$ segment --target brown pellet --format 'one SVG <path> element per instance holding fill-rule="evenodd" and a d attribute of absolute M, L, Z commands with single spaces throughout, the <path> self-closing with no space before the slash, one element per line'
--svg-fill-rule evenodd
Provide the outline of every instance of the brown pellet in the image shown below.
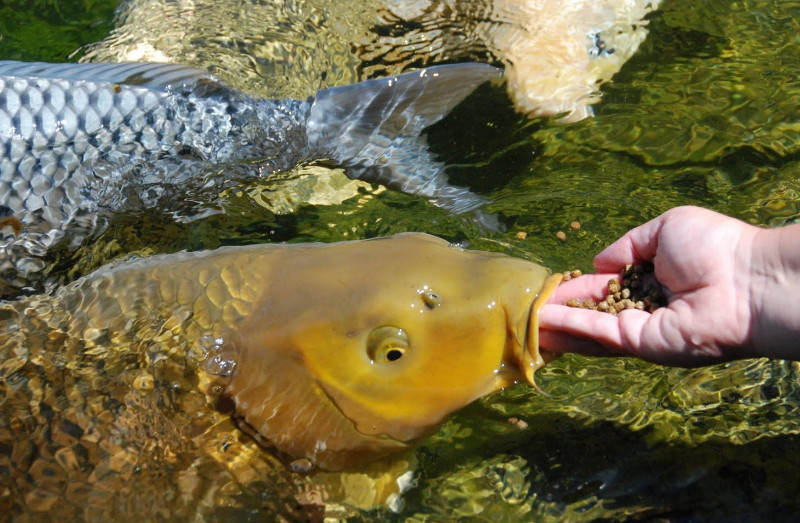
<path fill-rule="evenodd" d="M 666 297 L 658 282 L 651 282 L 649 278 L 654 269 L 652 263 L 638 265 L 628 265 L 618 278 L 613 278 L 608 281 L 606 296 L 597 303 L 590 299 L 571 299 L 565 305 L 590 309 L 613 314 L 629 309 L 635 309 L 652 312 L 667 303 Z M 575 274 L 580 275 L 580 271 L 570 271 L 564 274 L 566 280 L 571 279 Z"/>

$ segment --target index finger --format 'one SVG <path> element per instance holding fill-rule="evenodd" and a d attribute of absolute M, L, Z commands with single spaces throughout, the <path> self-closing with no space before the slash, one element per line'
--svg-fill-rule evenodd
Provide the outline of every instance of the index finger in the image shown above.
<path fill-rule="evenodd" d="M 590 298 L 596 301 L 606 298 L 608 290 L 608 283 L 611 278 L 619 278 L 619 273 L 607 273 L 605 274 L 585 274 L 563 282 L 558 286 L 548 300 L 548 303 L 559 304 L 563 304 L 572 299 L 577 299 L 582 301 Z"/>
<path fill-rule="evenodd" d="M 658 238 L 663 222 L 663 215 L 662 215 L 629 231 L 620 238 L 596 255 L 593 261 L 595 268 L 600 272 L 611 272 L 620 270 L 629 264 L 636 264 L 646 261 L 650 261 L 655 257 L 658 246 Z"/>

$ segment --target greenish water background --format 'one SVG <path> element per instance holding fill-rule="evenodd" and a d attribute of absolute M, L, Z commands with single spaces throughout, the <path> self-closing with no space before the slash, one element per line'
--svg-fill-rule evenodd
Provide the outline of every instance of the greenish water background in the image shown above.
<path fill-rule="evenodd" d="M 300 205 L 293 213 L 275 214 L 247 195 L 265 190 L 260 182 L 233 192 L 223 204 L 225 213 L 183 223 L 156 211 L 123 217 L 89 249 L 63 262 L 77 277 L 115 256 L 136 250 L 169 251 L 260 241 L 336 241 L 416 230 L 539 261 L 557 270 L 576 267 L 590 271 L 593 255 L 628 229 L 676 205 L 697 204 L 767 227 L 800 220 L 800 83 L 796 77 L 800 66 L 800 1 L 667 0 L 650 19 L 650 35 L 637 54 L 604 89 L 595 117 L 569 126 L 518 116 L 500 87 L 484 87 L 428 134 L 431 148 L 452 166 L 452 179 L 486 194 L 509 228 L 505 233 L 489 234 L 414 197 L 363 186 L 359 195 L 336 205 Z M 632 360 L 567 356 L 541 370 L 536 380 L 549 397 L 520 386 L 486 398 L 457 415 L 420 449 L 419 485 L 408 494 L 400 519 L 439 521 L 457 515 L 483 520 L 543 520 L 642 519 L 793 520 L 800 511 L 800 393 L 797 363 L 761 360 L 736 362 L 697 370 L 663 368 Z M 0 3 L 0 58 L 60 61 L 79 59 L 81 46 L 100 40 L 111 31 L 115 2 L 45 1 Z M 389 518 L 384 511 L 361 513 L 363 520 Z M 507 422 L 512 416 L 527 421 L 525 430 Z M 583 225 L 578 233 L 568 228 L 574 219 Z M 298 191 L 288 181 L 276 190 Z M 567 241 L 555 238 L 558 230 L 566 231 Z"/>

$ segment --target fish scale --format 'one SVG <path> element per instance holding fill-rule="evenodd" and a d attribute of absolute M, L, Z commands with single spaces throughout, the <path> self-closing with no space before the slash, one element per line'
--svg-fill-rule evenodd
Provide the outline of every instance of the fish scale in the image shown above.
<path fill-rule="evenodd" d="M 42 195 L 36 188 L 46 185 L 63 187 L 70 184 L 93 188 L 96 167 L 106 172 L 132 165 L 152 163 L 165 156 L 173 156 L 188 149 L 205 161 L 218 162 L 232 159 L 238 150 L 244 149 L 250 136 L 243 132 L 231 137 L 231 130 L 244 128 L 260 109 L 258 102 L 234 94 L 204 99 L 193 96 L 188 88 L 155 92 L 151 88 L 112 83 L 39 78 L 16 78 L 1 84 L 3 95 L 0 99 L 0 134 L 4 151 L 0 166 L 0 199 L 0 203 L 13 209 L 37 210 Z M 101 203 L 79 195 L 75 200 L 54 198 L 50 205 L 58 208 L 68 221 L 78 209 L 94 210 Z M 165 177 L 175 183 L 181 169 L 166 170 Z M 275 114 L 276 118 L 288 119 L 299 108 L 286 105 L 286 116 Z M 38 216 L 27 215 L 22 223 L 35 223 Z M 101 177 L 108 185 L 108 176 Z"/>
<path fill-rule="evenodd" d="M 431 159 L 421 131 L 444 116 L 480 83 L 498 76 L 498 70 L 482 63 L 441 66 L 392 78 L 319 91 L 316 99 L 275 101 L 256 98 L 226 87 L 207 72 L 172 64 L 60 64 L 0 62 L 0 217 L 0 291 L 0 296 L 14 295 L 14 289 L 38 285 L 47 252 L 56 244 L 75 250 L 89 235 L 101 231 L 111 214 L 144 207 L 175 204 L 161 201 L 165 185 L 181 189 L 187 184 L 203 188 L 225 180 L 224 165 L 234 163 L 252 165 L 251 176 L 287 169 L 303 160 L 332 159 L 347 168 L 349 175 L 432 198 L 435 203 L 458 212 L 474 209 L 485 201 L 465 189 L 448 187 L 443 165 Z M 22 224 L 21 234 L 16 230 L 8 216 Z"/>

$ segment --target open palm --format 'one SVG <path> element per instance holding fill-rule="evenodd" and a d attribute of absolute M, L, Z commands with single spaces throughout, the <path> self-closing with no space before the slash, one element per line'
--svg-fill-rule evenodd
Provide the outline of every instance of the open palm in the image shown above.
<path fill-rule="evenodd" d="M 555 351 L 572 351 L 590 354 L 625 354 L 664 364 L 690 366 L 739 357 L 738 348 L 749 345 L 752 334 L 752 257 L 754 241 L 759 229 L 715 212 L 695 207 L 678 207 L 630 231 L 595 257 L 594 264 L 598 273 L 573 279 L 561 285 L 540 314 L 540 332 L 542 347 Z M 668 306 L 650 313 L 633 309 L 614 315 L 560 305 L 572 298 L 605 298 L 607 280 L 618 276 L 626 264 L 635 264 L 650 260 L 654 261 L 656 277 L 668 295 Z"/>

